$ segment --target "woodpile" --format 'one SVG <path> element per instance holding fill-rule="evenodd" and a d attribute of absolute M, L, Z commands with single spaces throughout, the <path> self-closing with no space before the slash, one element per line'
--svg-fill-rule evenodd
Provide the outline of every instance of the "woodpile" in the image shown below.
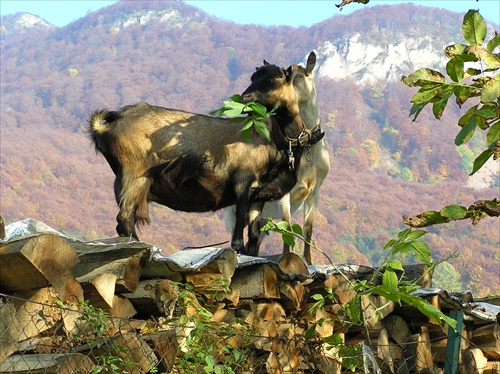
<path fill-rule="evenodd" d="M 342 308 L 356 296 L 351 282 L 356 279 L 368 279 L 374 273 L 367 268 L 345 267 L 343 274 L 330 270 L 323 272 L 305 266 L 300 257 L 292 253 L 264 258 L 238 257 L 232 249 L 210 248 L 186 250 L 165 258 L 150 244 L 119 239 L 83 243 L 52 234 L 39 234 L 10 240 L 0 244 L 0 373 L 89 373 L 113 358 L 118 372 L 145 373 L 154 371 L 179 373 L 190 372 L 178 365 L 181 359 L 186 363 L 190 356 L 190 333 L 196 329 L 196 317 L 208 327 L 203 338 L 220 350 L 213 365 L 231 365 L 227 348 L 245 350 L 245 362 L 236 372 L 252 373 L 349 373 L 348 365 L 338 347 L 327 343 L 334 333 L 344 347 L 359 347 L 362 341 L 371 348 L 376 363 L 384 373 L 442 373 L 447 364 L 450 341 L 447 328 L 435 324 L 413 307 L 395 304 L 379 296 L 363 296 L 361 300 L 365 327 L 354 325 L 346 318 Z M 469 313 L 473 303 L 450 302 L 451 296 L 438 291 L 430 291 L 422 296 L 447 314 L 453 309 L 465 313 L 456 363 L 462 373 L 500 373 L 500 339 L 499 320 L 483 317 L 491 303 L 480 304 L 481 314 Z M 310 313 L 316 301 L 312 295 L 325 294 L 331 288 L 334 298 Z M 425 266 L 410 266 L 405 271 L 417 280 L 424 272 Z M 421 279 L 423 289 L 431 288 L 431 274 Z M 304 339 L 314 325 L 315 331 L 311 339 Z M 232 334 L 224 335 L 229 327 Z"/>

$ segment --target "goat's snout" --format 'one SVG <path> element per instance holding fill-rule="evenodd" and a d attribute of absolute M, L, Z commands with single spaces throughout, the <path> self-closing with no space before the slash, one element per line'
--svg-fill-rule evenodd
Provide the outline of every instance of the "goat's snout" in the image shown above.
<path fill-rule="evenodd" d="M 241 101 L 244 105 L 245 104 L 252 101 L 256 101 L 255 99 L 255 95 L 251 92 L 246 92 L 245 90 L 241 96 Z"/>

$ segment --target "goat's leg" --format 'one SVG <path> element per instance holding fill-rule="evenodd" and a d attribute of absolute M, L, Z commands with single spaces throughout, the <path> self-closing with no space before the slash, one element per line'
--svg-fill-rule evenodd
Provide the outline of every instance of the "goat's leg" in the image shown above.
<path fill-rule="evenodd" d="M 248 235 L 247 252 L 249 255 L 257 257 L 258 256 L 259 248 L 261 241 L 261 229 L 262 225 L 261 216 L 262 210 L 264 206 L 264 202 L 259 202 L 257 203 L 252 203 L 249 210 L 248 219 Z"/>
<path fill-rule="evenodd" d="M 132 237 L 139 240 L 135 227 L 136 222 L 146 219 L 150 219 L 147 213 L 147 198 L 150 186 L 152 181 L 148 178 L 144 177 L 134 178 L 133 177 L 125 178 L 126 173 L 125 172 L 121 182 L 122 189 L 119 198 L 119 204 L 120 210 L 117 219 L 118 224 L 116 228 L 118 234 L 123 237 Z M 119 188 L 117 182 L 115 180 L 115 194 Z M 139 210 L 140 215 L 136 216 Z"/>
<path fill-rule="evenodd" d="M 114 183 L 114 188 L 115 198 L 117 203 L 120 208 L 120 211 L 116 218 L 117 222 L 116 231 L 120 237 L 129 237 L 131 236 L 138 240 L 137 234 L 135 230 L 135 221 L 131 217 L 127 217 L 125 212 L 122 212 L 121 203 L 121 198 L 123 189 L 122 178 L 122 174 L 117 174 Z"/>
<path fill-rule="evenodd" d="M 319 197 L 319 189 L 314 189 L 310 195 L 309 195 L 304 203 L 304 225 L 303 232 L 305 240 L 304 249 L 304 260 L 308 265 L 312 265 L 311 250 L 312 236 L 313 228 L 313 224 L 316 214 L 318 205 Z"/>
<path fill-rule="evenodd" d="M 248 196 L 244 197 L 241 197 L 236 204 L 234 229 L 233 230 L 231 242 L 231 246 L 237 253 L 242 254 L 248 254 L 245 249 L 243 236 L 244 234 L 244 229 L 248 222 L 249 201 Z"/>

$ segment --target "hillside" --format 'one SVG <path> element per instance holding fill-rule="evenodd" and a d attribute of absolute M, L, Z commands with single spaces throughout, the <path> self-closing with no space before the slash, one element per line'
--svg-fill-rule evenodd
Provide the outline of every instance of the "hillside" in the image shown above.
<path fill-rule="evenodd" d="M 400 76 L 426 65 L 444 70 L 442 50 L 448 44 L 460 41 L 461 14 L 413 5 L 379 6 L 332 18 L 309 28 L 274 27 L 270 28 L 221 21 L 181 2 L 127 2 L 123 1 L 89 14 L 63 28 L 51 26 L 41 19 L 20 23 L 27 14 L 18 14 L 2 18 L 1 39 L 1 214 L 7 223 L 30 217 L 42 221 L 66 234 L 87 239 L 115 236 L 116 205 L 113 194 L 113 174 L 103 157 L 96 155 L 84 133 L 85 117 L 98 107 L 116 108 L 142 100 L 162 106 L 204 113 L 220 106 L 221 101 L 234 93 L 240 93 L 248 85 L 250 75 L 263 59 L 282 66 L 303 61 L 311 50 L 318 51 L 317 86 L 322 119 L 331 156 L 331 172 L 323 187 L 319 216 L 315 226 L 315 241 L 334 261 L 376 265 L 380 260 L 384 243 L 403 227 L 401 218 L 453 203 L 468 205 L 479 199 L 498 195 L 498 167 L 488 175 L 489 181 L 478 189 L 467 188 L 470 161 L 482 144 L 479 138 L 456 150 L 453 142 L 460 110 L 450 105 L 441 121 L 433 120 L 431 113 L 423 113 L 415 124 L 408 116 L 412 91 L 398 81 Z M 477 294 L 500 293 L 498 220 L 489 219 L 472 228 L 468 221 L 431 228 L 425 238 L 439 260 L 456 251 L 460 256 L 452 260 L 456 287 L 470 288 Z M 157 245 L 168 255 L 186 246 L 208 245 L 230 240 L 220 213 L 187 214 L 152 205 L 152 225 L 142 229 L 141 239 Z M 263 254 L 279 253 L 281 247 L 278 238 L 267 242 Z M 325 259 L 318 253 L 312 253 L 316 262 L 324 263 Z"/>

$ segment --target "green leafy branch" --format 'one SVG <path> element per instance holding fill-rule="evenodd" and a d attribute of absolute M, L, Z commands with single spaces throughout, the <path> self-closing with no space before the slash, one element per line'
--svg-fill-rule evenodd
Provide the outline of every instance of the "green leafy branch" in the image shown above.
<path fill-rule="evenodd" d="M 250 130 L 252 126 L 259 135 L 270 141 L 270 135 L 268 127 L 264 121 L 274 115 L 279 105 L 279 102 L 269 113 L 265 106 L 256 102 L 249 102 L 245 104 L 241 103 L 241 95 L 235 94 L 230 97 L 230 100 L 223 101 L 224 106 L 218 109 L 211 111 L 210 114 L 216 116 L 220 116 L 224 115 L 232 118 L 232 122 L 240 123 L 245 122 L 245 123 L 241 130 L 244 140 L 249 141 L 251 135 Z M 244 117 L 238 117 L 242 115 L 247 115 Z"/>
<path fill-rule="evenodd" d="M 437 224 L 441 224 L 464 219 L 471 219 L 474 226 L 482 219 L 486 217 L 500 217 L 500 202 L 496 199 L 492 200 L 481 200 L 477 201 L 468 208 L 457 205 L 450 205 L 445 207 L 438 212 L 436 211 L 427 211 L 411 218 L 409 217 L 403 216 L 403 220 L 405 224 L 411 227 L 425 227 Z"/>
<path fill-rule="evenodd" d="M 431 103 L 434 117 L 440 119 L 449 100 L 454 94 L 456 103 L 460 107 L 469 99 L 478 97 L 479 103 L 471 107 L 460 119 L 458 124 L 461 128 L 455 139 L 455 144 L 459 146 L 469 141 L 477 129 L 487 131 L 486 140 L 486 149 L 475 159 L 471 175 L 477 172 L 488 160 L 492 156 L 496 161 L 500 156 L 500 74 L 494 74 L 500 70 L 500 54 L 493 52 L 500 44 L 500 35 L 496 35 L 484 45 L 487 28 L 483 18 L 477 11 L 471 10 L 464 17 L 462 27 L 462 33 L 468 45 L 462 44 L 456 44 L 445 47 L 444 53 L 449 60 L 446 66 L 446 73 L 452 82 L 446 82 L 444 75 L 432 69 L 422 68 L 411 74 L 402 78 L 402 82 L 411 87 L 421 87 L 412 99 L 413 106 L 410 110 L 410 115 L 414 115 L 414 122 L 424 107 Z M 465 66 L 471 62 L 479 63 L 480 69 Z"/>

